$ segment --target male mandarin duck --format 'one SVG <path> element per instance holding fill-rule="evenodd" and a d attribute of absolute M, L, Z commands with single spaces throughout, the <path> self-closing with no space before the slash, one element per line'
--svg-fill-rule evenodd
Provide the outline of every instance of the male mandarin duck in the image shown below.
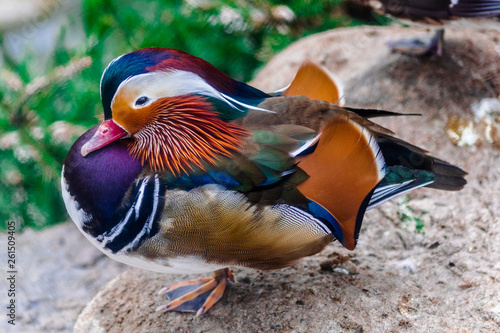
<path fill-rule="evenodd" d="M 315 254 L 335 239 L 351 251 L 355 248 L 365 211 L 397 195 L 422 186 L 455 191 L 465 186 L 465 172 L 459 168 L 429 155 L 423 150 L 393 136 L 392 132 L 370 121 L 370 117 L 398 115 L 394 112 L 345 108 L 335 105 L 335 91 L 329 102 L 296 95 L 301 94 L 328 100 L 328 91 L 337 89 L 334 83 L 318 66 L 306 63 L 288 89 L 277 93 L 269 94 L 232 79 L 202 59 L 177 50 L 162 48 L 146 48 L 118 57 L 105 69 L 101 81 L 101 95 L 104 111 L 104 122 L 83 134 L 70 149 L 62 169 L 62 193 L 69 215 L 89 241 L 110 257 L 126 264 L 153 271 L 168 273 L 189 273 L 215 271 L 214 276 L 180 283 L 161 291 L 174 300 L 158 309 L 204 313 L 221 298 L 228 280 L 233 279 L 228 267 L 236 266 L 267 270 L 289 266 L 301 258 Z"/>

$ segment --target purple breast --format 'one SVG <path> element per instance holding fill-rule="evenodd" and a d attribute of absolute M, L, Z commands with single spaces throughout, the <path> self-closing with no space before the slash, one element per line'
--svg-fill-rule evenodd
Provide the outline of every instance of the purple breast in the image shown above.
<path fill-rule="evenodd" d="M 94 134 L 98 126 L 95 126 L 80 137 L 71 148 L 64 163 L 64 177 L 67 184 L 69 193 L 84 211 L 92 216 L 92 225 L 88 225 L 90 234 L 99 234 L 103 230 L 108 229 L 107 223 L 111 223 L 115 221 L 124 196 L 142 170 L 142 164 L 130 155 L 127 149 L 128 140 L 118 140 L 84 157 L 80 154 L 81 148 Z"/>

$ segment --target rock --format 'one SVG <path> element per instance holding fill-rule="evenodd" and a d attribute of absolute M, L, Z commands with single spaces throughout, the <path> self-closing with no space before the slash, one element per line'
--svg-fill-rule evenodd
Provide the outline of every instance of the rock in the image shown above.
<path fill-rule="evenodd" d="M 93 247 L 72 222 L 51 227 L 38 232 L 27 228 L 22 234 L 16 234 L 17 279 L 16 284 L 16 311 L 17 317 L 16 326 L 9 325 L 6 320 L 0 321 L 0 331 L 5 332 L 27 333 L 36 332 L 67 332 L 71 330 L 78 315 L 85 306 L 106 282 L 124 270 L 125 266 L 110 259 Z M 7 248 L 5 235 L 1 235 L 0 246 L 3 250 Z"/>
<path fill-rule="evenodd" d="M 377 121 L 395 131 L 397 135 L 431 151 L 441 158 L 462 167 L 469 172 L 468 184 L 463 191 L 453 193 L 426 189 L 414 191 L 405 198 L 393 200 L 366 214 L 358 246 L 354 252 L 348 252 L 337 243 L 329 245 L 322 253 L 302 260 L 295 266 L 278 271 L 265 272 L 243 269 L 233 270 L 239 282 L 230 285 L 220 302 L 205 315 L 196 318 L 193 314 L 158 313 L 154 310 L 167 300 L 156 291 L 173 283 L 196 276 L 164 275 L 133 269 L 128 270 L 106 285 L 79 316 L 74 332 L 222 332 L 231 331 L 262 332 L 378 332 L 397 331 L 422 332 L 491 331 L 500 330 L 500 265 L 500 201 L 497 196 L 500 191 L 500 152 L 490 145 L 474 148 L 453 146 L 445 135 L 447 116 L 471 113 L 471 106 L 484 98 L 494 98 L 500 95 L 500 58 L 497 32 L 447 29 L 445 51 L 442 58 L 412 58 L 390 52 L 384 44 L 387 37 L 407 36 L 422 30 L 415 29 L 362 27 L 330 31 L 308 37 L 292 45 L 274 58 L 257 76 L 253 83 L 266 91 L 278 89 L 289 83 L 299 65 L 306 59 L 316 61 L 330 69 L 344 84 L 346 105 L 413 113 L 423 113 L 422 117 L 393 117 Z M 320 264 L 333 257 L 348 257 L 355 269 L 338 272 L 321 270 Z M 409 207 L 419 214 L 405 221 L 398 212 Z M 411 228 L 410 222 L 428 214 L 421 229 Z"/>

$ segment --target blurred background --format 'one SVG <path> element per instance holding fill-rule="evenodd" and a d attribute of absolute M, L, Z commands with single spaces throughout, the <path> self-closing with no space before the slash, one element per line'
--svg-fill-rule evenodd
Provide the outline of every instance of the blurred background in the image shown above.
<path fill-rule="evenodd" d="M 67 152 L 74 141 L 87 129 L 99 123 L 102 112 L 99 90 L 99 82 L 102 72 L 110 61 L 120 55 L 143 47 L 158 46 L 179 49 L 205 59 L 234 78 L 248 82 L 257 70 L 275 54 L 293 42 L 307 35 L 335 28 L 365 24 L 386 25 L 389 21 L 351 3 L 339 0 L 250 1 L 244 0 L 157 0 L 149 1 L 127 0 L 0 0 L 0 230 L 5 230 L 7 220 L 15 220 L 18 227 L 39 229 L 68 220 L 60 190 L 60 170 Z"/>

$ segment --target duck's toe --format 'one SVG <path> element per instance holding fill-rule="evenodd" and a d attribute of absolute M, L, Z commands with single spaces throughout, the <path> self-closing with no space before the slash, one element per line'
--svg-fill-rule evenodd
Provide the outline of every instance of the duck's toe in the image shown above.
<path fill-rule="evenodd" d="M 223 295 L 228 280 L 234 281 L 234 278 L 229 269 L 222 269 L 214 272 L 214 276 L 186 281 L 175 284 L 170 287 L 160 290 L 159 294 L 165 294 L 170 301 L 170 303 L 158 307 L 156 311 L 168 311 L 191 312 L 197 312 L 197 315 L 207 312 Z"/>

